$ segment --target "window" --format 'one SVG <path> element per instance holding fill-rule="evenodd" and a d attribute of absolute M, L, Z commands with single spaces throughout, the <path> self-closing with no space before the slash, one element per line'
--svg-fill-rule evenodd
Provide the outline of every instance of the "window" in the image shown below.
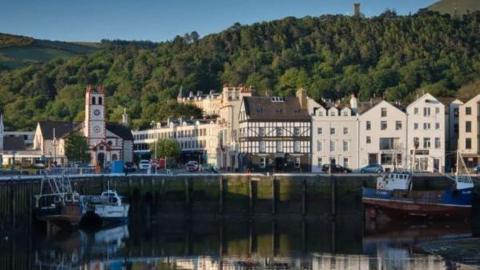
<path fill-rule="evenodd" d="M 371 123 L 372 122 L 368 121 L 366 123 L 366 130 L 371 130 Z"/>
<path fill-rule="evenodd" d="M 96 98 L 94 97 L 92 97 L 92 102 L 91 102 L 94 106 L 96 103 Z"/>
<path fill-rule="evenodd" d="M 346 152 L 349 150 L 349 145 L 348 141 L 343 141 L 343 151 Z"/>
<path fill-rule="evenodd" d="M 372 137 L 368 136 L 366 138 L 366 143 L 369 144 L 371 143 L 371 138 Z"/>
<path fill-rule="evenodd" d="M 259 135 L 260 137 L 264 137 L 265 135 L 265 128 L 264 127 L 260 127 L 259 130 Z"/>
<path fill-rule="evenodd" d="M 343 130 L 343 134 L 348 134 L 349 133 L 349 129 L 346 127 L 344 127 Z"/>
<path fill-rule="evenodd" d="M 423 141 L 423 148 L 425 149 L 430 148 L 431 145 L 430 138 L 424 138 Z"/>
<path fill-rule="evenodd" d="M 402 128 L 402 122 L 400 121 L 396 121 L 396 130 L 401 130 Z"/>
<path fill-rule="evenodd" d="M 321 141 L 317 141 L 317 151 L 320 152 L 322 151 L 322 142 Z"/>
<path fill-rule="evenodd" d="M 436 107 L 435 109 L 435 113 L 438 114 L 440 113 L 440 108 Z"/>
<path fill-rule="evenodd" d="M 282 153 L 283 151 L 283 143 L 281 141 L 277 141 L 276 144 L 276 152 L 278 153 Z"/>
<path fill-rule="evenodd" d="M 322 162 L 322 158 L 318 158 L 317 160 L 317 164 L 320 166 L 321 166 L 323 161 Z"/>
<path fill-rule="evenodd" d="M 330 128 L 330 134 L 333 135 L 335 134 L 335 128 Z"/>
<path fill-rule="evenodd" d="M 470 133 L 471 131 L 471 121 L 466 121 L 465 126 L 465 132 Z"/>
<path fill-rule="evenodd" d="M 417 115 L 418 113 L 418 109 L 416 106 L 414 109 L 414 114 Z"/>
<path fill-rule="evenodd" d="M 472 147 L 472 145 L 471 138 L 466 138 L 465 141 L 465 148 L 467 149 L 471 149 Z"/>
<path fill-rule="evenodd" d="M 438 129 L 436 130 L 440 129 L 440 123 L 436 122 L 438 123 L 435 123 L 435 129 Z"/>
<path fill-rule="evenodd" d="M 260 141 L 259 144 L 259 152 L 261 153 L 265 153 L 266 151 L 266 146 L 265 141 Z"/>
<path fill-rule="evenodd" d="M 390 150 L 395 149 L 396 143 L 397 140 L 398 142 L 398 139 L 389 137 L 384 137 L 386 138 L 380 138 L 379 142 L 379 146 L 380 150 Z"/>
<path fill-rule="evenodd" d="M 393 161 L 392 154 L 381 154 L 381 164 L 384 165 L 392 165 L 393 163 Z"/>
<path fill-rule="evenodd" d="M 262 168 L 266 168 L 267 158 L 265 157 L 261 157 L 260 160 L 260 167 Z"/>
<path fill-rule="evenodd" d="M 413 145 L 416 150 L 419 146 L 420 144 L 419 138 L 418 137 L 414 137 L 413 141 Z"/>
<path fill-rule="evenodd" d="M 424 116 L 430 116 L 430 108 L 425 107 L 424 110 Z"/>
<path fill-rule="evenodd" d="M 387 115 L 387 108 L 381 108 L 381 117 L 386 117 Z"/>
<path fill-rule="evenodd" d="M 330 141 L 330 151 L 333 152 L 335 151 L 335 142 L 334 141 Z"/>
<path fill-rule="evenodd" d="M 317 128 L 317 132 L 320 136 L 322 133 L 322 128 Z"/>
<path fill-rule="evenodd" d="M 414 123 L 414 129 L 417 130 L 418 128 L 418 123 Z"/>
<path fill-rule="evenodd" d="M 439 137 L 436 137 L 435 140 L 435 148 L 437 149 L 441 148 L 441 142 Z"/>
<path fill-rule="evenodd" d="M 298 127 L 294 127 L 293 131 L 293 135 L 296 136 L 300 136 L 300 128 Z"/>
<path fill-rule="evenodd" d="M 387 121 L 381 121 L 381 130 L 386 130 L 387 128 Z"/>
<path fill-rule="evenodd" d="M 349 168 L 349 162 L 348 158 L 344 158 L 343 160 L 343 164 L 344 168 Z"/>
<path fill-rule="evenodd" d="M 297 153 L 301 152 L 300 141 L 294 141 L 294 152 Z"/>
<path fill-rule="evenodd" d="M 471 107 L 466 107 L 465 110 L 465 114 L 467 115 L 471 115 Z"/>
<path fill-rule="evenodd" d="M 98 104 L 101 105 L 102 105 L 102 97 L 99 97 L 98 100 Z"/>
<path fill-rule="evenodd" d="M 276 136 L 282 136 L 282 129 L 278 127 L 276 129 Z"/>
<path fill-rule="evenodd" d="M 457 117 L 458 117 L 459 113 L 459 108 L 454 108 L 453 112 L 454 110 L 454 116 Z"/>
<path fill-rule="evenodd" d="M 424 130 L 429 130 L 430 128 L 430 123 L 424 123 Z"/>

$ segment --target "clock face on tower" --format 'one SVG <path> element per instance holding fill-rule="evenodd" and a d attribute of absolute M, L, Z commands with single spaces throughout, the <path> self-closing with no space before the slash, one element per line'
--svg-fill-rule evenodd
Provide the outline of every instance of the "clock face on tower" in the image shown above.
<path fill-rule="evenodd" d="M 94 113 L 95 116 L 99 116 L 101 112 L 100 111 L 99 109 L 95 109 L 93 113 Z"/>

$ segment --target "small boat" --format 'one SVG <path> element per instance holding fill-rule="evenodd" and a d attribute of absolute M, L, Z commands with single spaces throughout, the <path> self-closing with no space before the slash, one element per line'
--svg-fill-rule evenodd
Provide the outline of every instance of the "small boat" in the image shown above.
<path fill-rule="evenodd" d="M 69 178 L 64 175 L 60 176 L 56 176 L 44 175 L 41 181 L 40 194 L 34 196 L 35 200 L 34 212 L 36 219 L 47 223 L 47 230 L 51 229 L 50 225 L 54 225 L 62 229 L 76 227 L 80 222 L 82 215 L 82 207 L 79 193 L 73 190 Z"/>
<path fill-rule="evenodd" d="M 471 213 L 474 183 L 469 175 L 461 176 L 457 174 L 453 177 L 446 175 L 449 179 L 453 180 L 453 184 L 443 190 L 412 190 L 412 181 L 413 175 L 409 172 L 394 172 L 377 178 L 376 188 L 370 188 L 364 187 L 362 190 L 362 201 L 367 211 L 368 216 L 372 217 L 376 217 L 378 213 L 383 213 L 390 217 L 400 216 L 403 217 L 425 217 L 437 219 L 445 219 L 454 218 L 465 219 L 470 217 Z"/>
<path fill-rule="evenodd" d="M 82 214 L 85 218 L 94 217 L 99 218 L 102 222 L 102 224 L 120 223 L 128 221 L 129 204 L 122 203 L 122 199 L 115 190 L 108 189 L 108 190 L 102 192 L 101 195 L 86 196 L 81 196 L 80 200 L 84 206 Z"/>

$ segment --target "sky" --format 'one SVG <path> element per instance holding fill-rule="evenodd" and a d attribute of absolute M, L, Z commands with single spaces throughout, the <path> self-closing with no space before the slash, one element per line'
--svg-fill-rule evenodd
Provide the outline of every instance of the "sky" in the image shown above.
<path fill-rule="evenodd" d="M 375 16 L 387 9 L 394 9 L 400 14 L 416 13 L 419 9 L 436 2 L 435 0 L 280 0 L 0 0 L 0 32 L 29 36 L 41 39 L 72 41 L 99 41 L 104 38 L 111 39 L 164 41 L 173 39 L 177 35 L 182 35 L 196 30 L 201 36 L 222 31 L 237 22 L 246 24 L 283 18 L 289 16 L 301 17 L 308 16 L 319 16 L 325 14 L 352 14 L 353 8 L 353 2 L 360 2 L 362 12 L 367 16 Z"/>

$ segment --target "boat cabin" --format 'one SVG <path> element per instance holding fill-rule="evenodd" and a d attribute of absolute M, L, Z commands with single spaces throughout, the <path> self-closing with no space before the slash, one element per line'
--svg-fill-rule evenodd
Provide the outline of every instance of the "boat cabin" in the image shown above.
<path fill-rule="evenodd" d="M 412 174 L 409 172 L 392 172 L 385 176 L 378 177 L 377 180 L 377 189 L 384 190 L 410 190 L 411 188 L 411 184 Z"/>

